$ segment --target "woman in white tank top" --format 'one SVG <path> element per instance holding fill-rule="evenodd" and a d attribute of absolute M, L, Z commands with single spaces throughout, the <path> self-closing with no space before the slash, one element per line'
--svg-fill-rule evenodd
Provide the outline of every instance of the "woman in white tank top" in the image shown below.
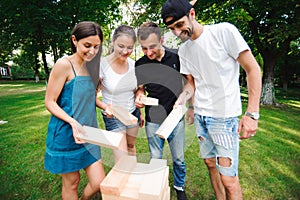
<path fill-rule="evenodd" d="M 121 132 L 126 135 L 126 139 L 123 140 L 121 150 L 113 150 L 115 162 L 118 161 L 121 156 L 125 154 L 136 155 L 135 141 L 138 133 L 139 124 L 142 125 L 140 118 L 140 111 L 135 106 L 134 102 L 135 96 L 135 92 L 137 88 L 137 83 L 134 66 L 135 62 L 129 57 L 133 51 L 136 38 L 135 32 L 132 27 L 125 25 L 121 25 L 114 31 L 112 44 L 113 48 L 112 53 L 101 59 L 100 70 L 100 75 L 102 95 L 102 105 L 101 105 L 103 117 L 105 123 L 106 129 L 110 131 Z M 137 124 L 128 126 L 125 125 L 111 114 L 111 109 L 115 104 L 122 107 L 139 119 Z"/>

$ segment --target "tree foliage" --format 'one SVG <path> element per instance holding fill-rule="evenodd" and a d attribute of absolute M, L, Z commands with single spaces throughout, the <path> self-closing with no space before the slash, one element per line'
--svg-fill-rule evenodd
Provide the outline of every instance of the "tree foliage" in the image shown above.
<path fill-rule="evenodd" d="M 46 54 L 51 54 L 55 61 L 60 57 L 69 52 L 69 42 L 70 32 L 76 23 L 86 20 L 98 22 L 102 27 L 106 40 L 109 41 L 111 32 L 122 22 L 135 27 L 146 21 L 155 21 L 163 28 L 161 17 L 161 7 L 165 0 L 116 0 L 112 1 L 106 0 L 78 0 L 74 1 L 68 0 L 30 0 L 26 1 L 20 0 L 2 0 L 0 3 L 1 36 L 0 34 L 0 63 L 1 65 L 12 59 L 14 50 L 18 49 L 23 50 L 30 50 L 26 55 L 31 54 L 31 58 L 37 58 L 41 60 L 47 75 L 49 72 L 46 60 Z M 230 1 L 226 0 L 198 0 L 194 6 L 197 15 L 197 19 L 203 24 L 211 24 L 226 21 L 230 22 L 236 25 L 243 35 L 258 59 L 262 58 L 260 63 L 263 68 L 263 85 L 262 104 L 275 104 L 274 87 L 274 80 L 278 79 L 286 85 L 294 74 L 299 63 L 299 31 L 300 23 L 299 12 L 300 4 L 295 0 L 284 1 L 278 0 L 234 0 Z M 283 77 L 280 72 L 287 72 Z M 37 66 L 36 61 L 32 65 Z M 119 8 L 122 3 L 123 7 Z"/>
<path fill-rule="evenodd" d="M 276 66 L 280 64 L 279 59 L 288 59 L 293 58 L 288 54 L 297 55 L 296 52 L 300 50 L 299 46 L 292 51 L 291 50 L 291 44 L 296 44 L 295 41 L 299 41 L 299 34 L 300 21 L 299 14 L 300 4 L 295 0 L 284 1 L 278 0 L 235 0 L 231 1 L 225 0 L 198 0 L 194 6 L 198 20 L 203 24 L 212 24 L 226 21 L 235 24 L 241 32 L 250 46 L 255 55 L 263 58 L 263 92 L 261 100 L 261 104 L 275 104 L 274 85 L 275 75 L 274 71 Z M 136 18 L 139 20 L 146 21 L 145 16 L 155 16 L 152 20 L 157 20 L 161 10 L 161 6 L 164 1 L 147 1 L 141 0 L 140 3 L 148 7 L 142 15 Z M 285 60 L 283 65 L 286 69 L 290 65 Z M 299 63 L 299 58 L 292 57 L 297 60 L 293 62 Z"/>
<path fill-rule="evenodd" d="M 79 0 L 75 1 L 67 0 L 30 0 L 26 1 L 20 0 L 16 0 L 12 1 L 8 0 L 2 0 L 0 3 L 0 19 L 3 23 L 0 25 L 2 32 L 1 31 L 0 50 L 1 48 L 0 64 L 3 64 L 12 59 L 13 55 L 13 50 L 19 49 L 21 51 L 25 49 L 30 50 L 26 55 L 30 53 L 33 58 L 41 58 L 46 74 L 49 74 L 49 71 L 46 59 L 46 54 L 52 54 L 55 62 L 60 57 L 67 53 L 70 53 L 69 49 L 70 43 L 69 41 L 71 29 L 80 21 L 95 21 L 101 25 L 104 33 L 108 32 L 108 25 L 112 23 L 113 21 L 122 18 L 119 14 L 118 8 L 121 1 L 115 1 L 103 0 L 99 1 L 95 0 Z M 36 62 L 33 62 L 31 67 L 37 66 Z"/>
<path fill-rule="evenodd" d="M 291 42 L 299 39 L 298 27 L 300 27 L 300 22 L 299 13 L 300 5 L 294 0 L 287 1 L 271 0 L 257 0 L 253 1 L 243 0 L 236 0 L 234 1 L 217 1 L 219 2 L 208 1 L 208 8 L 203 4 L 204 0 L 199 2 L 204 12 L 200 13 L 201 17 L 213 22 L 228 21 L 234 24 L 239 28 L 246 39 L 252 46 L 256 53 L 259 53 L 263 59 L 263 91 L 261 101 L 262 104 L 275 104 L 274 85 L 275 73 L 274 71 L 279 59 L 286 59 L 290 51 Z M 285 67 L 289 67 L 286 64 Z"/>

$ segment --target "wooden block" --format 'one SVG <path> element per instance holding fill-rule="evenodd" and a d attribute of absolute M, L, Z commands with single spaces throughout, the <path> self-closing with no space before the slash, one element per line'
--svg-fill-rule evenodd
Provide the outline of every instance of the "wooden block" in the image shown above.
<path fill-rule="evenodd" d="M 101 196 L 102 196 L 102 200 L 120 200 L 120 197 L 119 196 L 109 195 L 111 194 L 106 194 L 102 193 Z"/>
<path fill-rule="evenodd" d="M 135 156 L 123 156 L 115 165 L 107 175 L 100 185 L 101 193 L 116 196 L 120 196 L 120 195 L 126 184 L 132 171 L 136 165 L 137 161 Z"/>
<path fill-rule="evenodd" d="M 141 98 L 141 102 L 142 100 L 143 104 L 148 105 L 158 106 L 159 102 L 159 100 L 155 98 L 149 97 L 144 96 L 144 97 Z"/>
<path fill-rule="evenodd" d="M 161 125 L 156 132 L 156 134 L 160 137 L 164 139 L 167 139 L 171 133 L 177 125 L 187 110 L 186 106 L 185 105 L 181 105 L 171 111 L 171 112 Z"/>
<path fill-rule="evenodd" d="M 169 166 L 168 168 L 164 168 L 165 172 L 164 170 L 164 175 L 165 176 L 161 177 L 162 181 L 162 190 L 161 188 L 162 192 L 162 199 L 164 199 L 164 196 L 167 191 L 167 190 L 169 186 L 169 178 L 168 180 L 169 174 Z"/>
<path fill-rule="evenodd" d="M 149 163 L 149 164 L 151 167 L 152 168 L 162 168 L 166 166 L 167 166 L 167 160 L 165 159 L 159 159 L 151 158 L 151 159 Z"/>
<path fill-rule="evenodd" d="M 163 178 L 162 189 L 163 190 L 162 193 L 162 200 L 169 200 L 170 198 L 170 192 L 169 181 L 168 176 L 169 178 L 169 169 L 168 167 L 165 171 L 165 177 Z"/>
<path fill-rule="evenodd" d="M 141 183 L 142 183 L 145 172 L 149 170 L 149 164 L 141 163 L 137 163 L 130 176 L 126 185 L 122 191 L 120 195 L 120 200 L 140 200 L 139 195 L 139 190 Z"/>
<path fill-rule="evenodd" d="M 122 139 L 123 135 L 122 133 L 108 131 L 92 127 L 87 126 L 83 126 L 83 128 L 86 133 L 86 135 L 79 133 L 77 137 L 82 140 L 89 143 L 94 144 L 105 147 L 113 149 L 118 149 Z"/>
<path fill-rule="evenodd" d="M 150 170 L 151 170 L 150 167 L 151 166 L 147 163 L 137 163 L 133 171 L 132 170 L 132 174 L 141 175 L 143 175 Z"/>
<path fill-rule="evenodd" d="M 139 197 L 138 188 L 135 188 L 129 187 L 126 185 L 123 189 L 123 191 L 121 192 L 119 200 L 139 200 Z"/>
<path fill-rule="evenodd" d="M 168 180 L 169 174 L 169 167 L 165 169 L 165 173 L 163 179 L 162 177 L 163 183 L 162 184 L 162 188 L 164 188 L 164 191 L 165 189 L 166 191 L 169 186 L 169 178 Z"/>
<path fill-rule="evenodd" d="M 164 193 L 162 200 L 170 200 L 170 187 L 168 186 Z"/>
<path fill-rule="evenodd" d="M 149 164 L 143 163 L 136 163 L 136 157 L 132 156 L 124 156 L 112 169 L 100 185 L 103 200 L 169 200 L 170 192 L 168 179 L 169 173 L 169 168 L 167 165 L 167 161 L 163 159 L 151 159 Z M 130 167 L 130 163 L 134 165 Z M 124 178 L 128 180 L 123 180 L 125 175 L 126 177 Z"/>
<path fill-rule="evenodd" d="M 125 126 L 137 124 L 138 120 L 137 117 L 136 117 L 127 111 L 127 109 L 126 109 L 121 106 L 117 105 L 113 105 L 112 108 L 112 114 L 124 124 L 127 125 Z"/>
<path fill-rule="evenodd" d="M 167 166 L 161 170 L 155 171 L 152 173 L 145 174 L 139 190 L 139 199 L 148 200 L 160 200 L 162 199 L 164 194 L 164 189 L 167 187 L 163 184 L 167 184 L 166 179 L 168 179 L 167 173 L 165 172 L 169 171 L 169 167 Z"/>

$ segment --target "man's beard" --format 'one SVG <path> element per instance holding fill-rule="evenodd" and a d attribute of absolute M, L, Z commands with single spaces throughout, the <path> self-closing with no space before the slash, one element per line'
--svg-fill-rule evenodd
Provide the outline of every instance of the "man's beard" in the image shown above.
<path fill-rule="evenodd" d="M 184 29 L 179 36 L 180 39 L 184 42 L 189 39 L 190 39 L 193 33 L 193 26 L 187 26 L 185 31 Z"/>

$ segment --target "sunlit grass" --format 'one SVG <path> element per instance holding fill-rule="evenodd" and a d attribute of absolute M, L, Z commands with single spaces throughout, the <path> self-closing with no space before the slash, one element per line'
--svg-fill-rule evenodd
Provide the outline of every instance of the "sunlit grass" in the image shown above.
<path fill-rule="evenodd" d="M 51 174 L 44 169 L 44 159 L 46 135 L 50 114 L 44 107 L 45 83 L 12 82 L 8 83 L 0 83 L 0 119 L 9 122 L 0 126 L 0 199 L 61 199 L 61 176 Z M 290 90 L 286 93 L 276 89 L 277 102 L 281 104 L 281 107 L 261 106 L 261 118 L 259 122 L 259 130 L 254 138 L 241 141 L 239 175 L 245 199 L 259 199 L 263 200 L 284 199 L 300 199 L 300 125 L 299 121 L 300 111 L 300 92 L 296 90 Z M 194 133 L 194 126 L 186 126 L 186 143 L 185 156 L 187 168 L 186 191 L 190 200 L 209 199 L 215 199 L 210 183 L 208 172 L 203 161 L 199 156 L 199 145 Z M 150 157 L 144 129 L 140 129 L 136 144 L 139 162 L 148 162 Z M 103 161 L 107 173 L 113 164 L 111 150 L 102 148 Z M 170 169 L 169 181 L 171 188 L 173 184 L 172 163 L 168 146 L 166 144 L 164 158 L 168 160 Z M 100 128 L 104 128 L 101 113 L 98 109 L 98 119 Z M 83 176 L 80 185 L 81 192 L 88 180 Z M 247 95 L 243 93 L 243 110 L 245 110 Z M 176 199 L 175 191 L 171 189 L 171 200 Z"/>

